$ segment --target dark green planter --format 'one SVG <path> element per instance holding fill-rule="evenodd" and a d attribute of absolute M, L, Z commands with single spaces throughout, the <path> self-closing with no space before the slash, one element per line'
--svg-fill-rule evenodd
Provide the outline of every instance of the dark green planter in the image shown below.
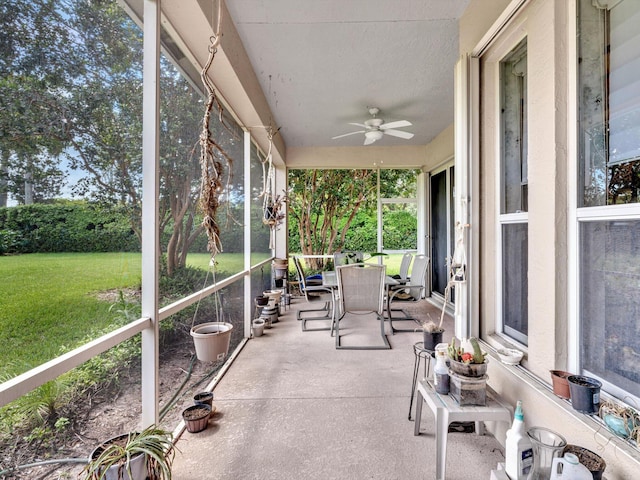
<path fill-rule="evenodd" d="M 430 351 L 434 351 L 437 344 L 442 342 L 443 331 L 437 332 L 431 332 L 423 331 L 423 335 L 424 341 L 423 339 L 425 349 Z"/>
<path fill-rule="evenodd" d="M 569 383 L 571 402 L 572 406 L 576 411 L 587 414 L 593 414 L 598 412 L 600 397 L 601 382 L 593 378 L 580 375 L 572 375 L 567 378 Z"/>

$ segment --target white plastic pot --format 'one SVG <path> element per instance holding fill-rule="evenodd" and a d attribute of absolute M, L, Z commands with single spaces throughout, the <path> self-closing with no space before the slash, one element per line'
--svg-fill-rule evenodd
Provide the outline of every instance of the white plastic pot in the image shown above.
<path fill-rule="evenodd" d="M 253 336 L 255 337 L 259 337 L 263 335 L 264 331 L 265 323 L 264 319 L 260 318 L 258 318 L 253 320 L 252 324 L 252 328 Z"/>
<path fill-rule="evenodd" d="M 194 344 L 197 358 L 202 361 L 224 361 L 228 353 L 233 325 L 229 323 L 221 322 L 209 322 L 194 326 L 191 330 L 191 335 L 194 340 Z"/>

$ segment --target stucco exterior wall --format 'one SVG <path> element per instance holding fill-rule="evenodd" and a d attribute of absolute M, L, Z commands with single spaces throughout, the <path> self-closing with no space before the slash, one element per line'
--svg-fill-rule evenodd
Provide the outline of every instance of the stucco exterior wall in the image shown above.
<path fill-rule="evenodd" d="M 460 53 L 470 53 L 495 21 L 512 0 L 472 0 L 465 11 L 459 22 L 459 47 Z"/>
<path fill-rule="evenodd" d="M 604 475 L 608 480 L 640 478 L 640 455 L 638 450 L 615 438 L 598 422 L 588 416 L 575 412 L 567 401 L 562 400 L 551 393 L 549 370 L 567 368 L 570 326 L 578 321 L 569 315 L 570 282 L 568 261 L 577 245 L 569 234 L 572 218 L 569 199 L 574 179 L 568 176 L 576 156 L 571 154 L 571 139 L 576 127 L 570 124 L 572 103 L 570 96 L 575 93 L 572 65 L 575 60 L 575 39 L 572 35 L 575 8 L 574 1 L 530 0 L 495 38 L 480 59 L 480 239 L 479 268 L 480 312 L 479 325 L 481 334 L 492 357 L 489 364 L 489 385 L 514 407 L 517 400 L 523 400 L 526 426 L 543 426 L 563 435 L 569 443 L 585 447 L 601 455 L 608 464 Z M 500 107 L 498 101 L 498 64 L 525 36 L 527 40 L 528 84 L 528 260 L 528 346 L 522 368 L 502 365 L 491 349 L 510 344 L 505 338 L 496 333 L 499 297 L 496 288 L 499 272 L 497 266 L 498 220 L 500 192 L 498 174 L 500 147 Z M 478 16 L 480 24 L 489 28 L 501 12 L 501 8 L 486 8 L 489 3 L 494 7 L 504 7 L 510 2 L 500 1 L 472 0 L 461 22 L 460 47 L 470 53 L 485 34 L 472 20 Z M 491 431 L 503 443 L 507 425 L 493 425 Z"/>
<path fill-rule="evenodd" d="M 454 155 L 454 125 L 452 124 L 444 130 L 426 146 L 426 156 L 423 171 L 428 172 L 451 160 Z"/>

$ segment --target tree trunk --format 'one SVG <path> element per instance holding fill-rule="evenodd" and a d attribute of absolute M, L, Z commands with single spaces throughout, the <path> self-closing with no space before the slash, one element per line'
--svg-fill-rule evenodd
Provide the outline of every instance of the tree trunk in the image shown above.
<path fill-rule="evenodd" d="M 0 157 L 0 207 L 6 207 L 8 200 L 8 168 L 9 154 L 6 150 L 2 150 Z"/>
<path fill-rule="evenodd" d="M 33 187 L 31 167 L 31 162 L 27 158 L 26 160 L 23 154 L 22 158 L 23 162 L 21 162 L 24 166 L 25 170 L 24 177 L 24 205 L 32 205 L 34 202 Z"/>

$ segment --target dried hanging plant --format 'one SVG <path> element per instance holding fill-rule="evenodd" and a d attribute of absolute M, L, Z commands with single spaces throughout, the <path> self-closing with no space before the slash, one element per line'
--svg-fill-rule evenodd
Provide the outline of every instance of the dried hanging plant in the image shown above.
<path fill-rule="evenodd" d="M 265 160 L 261 162 L 263 170 L 263 190 L 261 194 L 263 198 L 263 223 L 270 227 L 270 249 L 275 248 L 275 244 L 274 233 L 278 226 L 280 226 L 284 220 L 285 214 L 282 210 L 287 200 L 286 192 L 283 191 L 283 195 L 274 195 L 275 172 L 273 167 L 272 154 L 273 139 L 278 132 L 279 128 L 274 132 L 272 127 L 268 127 L 269 149 Z"/>
<path fill-rule="evenodd" d="M 223 252 L 220 237 L 220 230 L 217 220 L 217 212 L 220 205 L 219 199 L 225 188 L 223 160 L 230 170 L 232 160 L 218 143 L 212 137 L 210 127 L 211 116 L 214 109 L 217 111 L 220 122 L 223 123 L 223 107 L 216 95 L 214 85 L 209 77 L 208 72 L 213 62 L 222 34 L 221 30 L 222 0 L 219 1 L 218 8 L 218 18 L 216 30 L 210 41 L 208 59 L 201 72 L 201 78 L 207 93 L 207 100 L 202 125 L 202 129 L 199 140 L 200 147 L 201 185 L 201 206 L 203 210 L 203 225 L 208 237 L 208 250 L 214 258 L 217 253 Z"/>

